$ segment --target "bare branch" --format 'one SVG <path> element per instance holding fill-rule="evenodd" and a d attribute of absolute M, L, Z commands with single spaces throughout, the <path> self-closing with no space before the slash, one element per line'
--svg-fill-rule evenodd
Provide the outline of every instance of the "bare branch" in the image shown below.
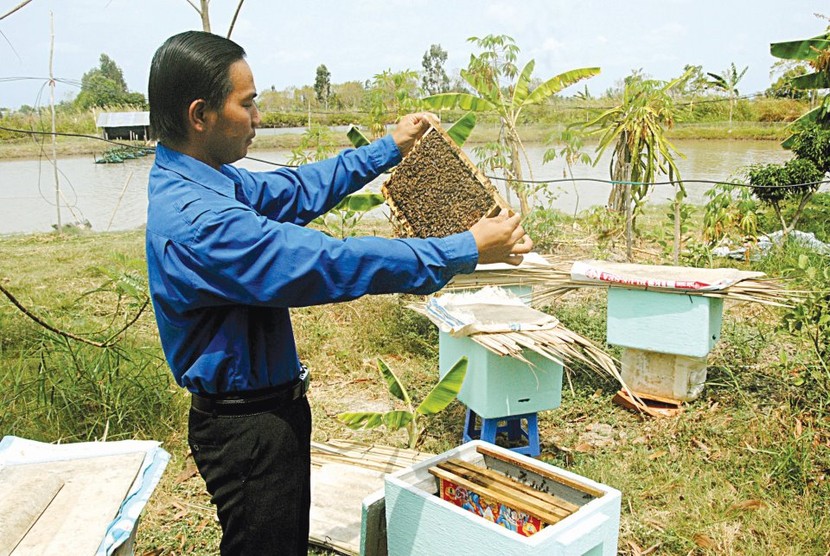
<path fill-rule="evenodd" d="M 0 284 L 0 293 L 3 293 L 9 300 L 15 306 L 28 317 L 39 325 L 48 330 L 65 338 L 71 339 L 85 344 L 100 348 L 106 348 L 114 345 L 114 340 L 124 332 L 128 328 L 134 324 L 149 304 L 149 299 L 148 297 L 133 319 L 118 331 L 110 336 L 105 342 L 98 342 L 87 339 L 69 332 L 63 331 L 51 325 L 33 313 L 20 303 L 11 293 Z"/>
<path fill-rule="evenodd" d="M 230 39 L 233 30 L 238 16 L 242 7 L 244 0 L 240 0 L 232 19 L 229 28 L 227 35 L 227 38 Z"/>
<path fill-rule="evenodd" d="M 184 0 L 193 7 L 194 11 L 195 9 L 201 16 L 201 11 L 199 7 L 191 0 Z"/>
<path fill-rule="evenodd" d="M 33 0 L 25 0 L 22 2 L 17 6 L 13 8 L 8 12 L 0 16 L 0 20 L 2 20 L 19 10 L 25 6 Z"/>

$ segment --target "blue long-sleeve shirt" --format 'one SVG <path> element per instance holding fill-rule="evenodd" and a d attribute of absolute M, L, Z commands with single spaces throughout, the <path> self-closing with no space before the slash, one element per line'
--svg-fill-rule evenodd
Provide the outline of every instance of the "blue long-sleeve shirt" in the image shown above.
<path fill-rule="evenodd" d="M 210 394 L 252 390 L 283 384 L 299 376 L 300 368 L 288 308 L 349 300 L 368 294 L 400 292 L 426 294 L 440 289 L 454 274 L 474 271 L 478 257 L 475 241 L 470 231 L 440 239 L 392 239 L 365 237 L 339 240 L 304 226 L 401 160 L 401 155 L 390 135 L 363 148 L 345 151 L 333 158 L 294 169 L 281 169 L 271 172 L 252 172 L 226 164 L 219 171 L 195 159 L 159 144 L 150 175 L 146 246 L 150 291 L 165 356 L 177 382 L 191 391 Z"/>

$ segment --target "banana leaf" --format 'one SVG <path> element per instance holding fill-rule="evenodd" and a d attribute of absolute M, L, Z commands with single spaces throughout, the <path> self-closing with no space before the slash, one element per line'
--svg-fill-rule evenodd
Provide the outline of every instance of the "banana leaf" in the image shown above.
<path fill-rule="evenodd" d="M 384 425 L 391 431 L 395 431 L 409 424 L 413 419 L 412 413 L 408 411 L 398 410 L 394 410 L 383 414 L 382 419 Z"/>
<path fill-rule="evenodd" d="M 355 148 L 357 148 L 368 145 L 371 143 L 362 132 L 355 126 L 351 125 L 346 133 L 347 137 Z"/>
<path fill-rule="evenodd" d="M 827 113 L 830 112 L 830 95 L 825 97 L 823 104 L 809 111 L 800 117 L 790 125 L 797 129 L 812 125 L 822 121 L 827 118 Z M 790 149 L 792 148 L 795 135 L 791 135 L 781 143 L 782 147 L 786 149 Z"/>
<path fill-rule="evenodd" d="M 416 413 L 423 415 L 429 415 L 437 413 L 441 411 L 455 399 L 462 386 L 467 369 L 468 361 L 466 357 L 461 357 L 449 371 L 444 376 L 416 409 Z"/>
<path fill-rule="evenodd" d="M 725 91 L 730 91 L 730 87 L 728 83 L 725 78 L 715 73 L 707 72 L 707 74 L 711 79 L 710 83 L 716 86 Z"/>
<path fill-rule="evenodd" d="M 538 103 L 543 101 L 550 96 L 581 80 L 592 77 L 600 73 L 600 68 L 596 67 L 591 67 L 587 68 L 581 68 L 565 72 L 550 79 L 538 86 L 527 98 L 524 104 L 526 105 Z"/>
<path fill-rule="evenodd" d="M 523 69 L 517 81 L 512 100 L 512 105 L 514 109 L 520 107 L 525 101 L 529 95 L 530 77 L 535 66 L 535 60 L 530 60 Z"/>
<path fill-rule="evenodd" d="M 408 405 L 410 405 L 410 399 L 406 390 L 398 378 L 385 362 L 381 359 L 377 359 L 378 368 L 387 385 L 388 391 L 394 396 Z"/>
<path fill-rule="evenodd" d="M 383 423 L 383 414 L 376 412 L 344 412 L 337 415 L 337 419 L 350 428 L 355 430 L 364 429 L 372 429 L 377 427 Z"/>
<path fill-rule="evenodd" d="M 475 112 L 467 112 L 464 116 L 454 123 L 447 131 L 447 133 L 459 147 L 463 146 L 476 124 L 476 117 Z"/>
<path fill-rule="evenodd" d="M 384 203 L 385 199 L 382 194 L 376 193 L 357 193 L 345 196 L 332 210 L 336 210 L 356 212 L 365 212 Z"/>
<path fill-rule="evenodd" d="M 828 35 L 821 35 L 811 39 L 773 43 L 770 46 L 770 53 L 777 58 L 797 60 L 816 60 L 821 50 L 830 50 L 830 40 L 828 40 Z"/>
<path fill-rule="evenodd" d="M 496 109 L 495 104 L 485 99 L 466 93 L 443 93 L 424 98 L 423 101 L 428 108 L 435 110 L 460 108 L 464 110 L 478 112 Z"/>
<path fill-rule="evenodd" d="M 830 73 L 823 71 L 799 76 L 790 80 L 792 86 L 798 89 L 821 89 L 830 88 Z"/>

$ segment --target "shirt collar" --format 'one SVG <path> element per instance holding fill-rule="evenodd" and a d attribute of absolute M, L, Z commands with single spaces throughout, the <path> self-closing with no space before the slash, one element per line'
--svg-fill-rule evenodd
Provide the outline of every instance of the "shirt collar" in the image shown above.
<path fill-rule="evenodd" d="M 205 163 L 185 154 L 158 143 L 156 149 L 155 164 L 162 168 L 176 173 L 186 180 L 197 183 L 232 199 L 236 198 L 235 182 L 225 173 L 227 167 L 222 165 L 222 171 L 218 171 Z"/>

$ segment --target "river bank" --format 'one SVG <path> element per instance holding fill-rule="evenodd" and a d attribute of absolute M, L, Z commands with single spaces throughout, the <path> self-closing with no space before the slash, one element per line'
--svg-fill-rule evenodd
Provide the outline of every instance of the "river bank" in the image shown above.
<path fill-rule="evenodd" d="M 96 231 L 128 230 L 143 225 L 146 217 L 147 181 L 153 162 L 153 155 L 114 164 L 95 164 L 94 159 L 102 152 L 78 156 L 60 155 L 58 163 L 62 222 L 88 224 Z M 0 159 L 0 234 L 49 231 L 58 219 L 55 203 L 56 190 L 53 170 L 47 158 Z M 689 195 L 687 202 L 696 205 L 706 203 L 705 192 L 716 182 L 730 179 L 743 168 L 758 163 L 780 162 L 792 156 L 775 140 L 695 140 L 677 139 L 672 143 L 683 156 L 678 158 L 677 163 Z M 546 144 L 529 142 L 524 149 L 532 172 L 527 178 L 537 180 L 549 180 L 549 184 L 539 191 L 537 206 L 554 208 L 568 215 L 606 204 L 610 190 L 608 171 L 611 153 L 608 149 L 596 164 L 577 164 L 569 170 L 561 156 L 545 163 Z M 260 148 L 251 150 L 250 157 L 237 162 L 238 166 L 255 171 L 268 171 L 291 160 L 291 150 L 283 148 Z M 662 203 L 673 197 L 674 191 L 670 185 L 656 185 L 651 194 L 651 202 Z M 263 130 L 255 143 L 296 139 L 297 135 L 271 135 Z M 379 191 L 385 175 L 368 185 L 368 191 Z M 478 128 L 479 138 L 494 131 L 485 125 Z M 505 194 L 503 181 L 494 175 L 492 181 Z M 474 142 L 463 148 L 475 160 Z M 594 157 L 593 147 L 589 145 L 583 150 Z"/>
<path fill-rule="evenodd" d="M 679 124 L 667 132 L 669 140 L 715 140 L 719 139 L 740 140 L 764 140 L 779 141 L 788 137 L 788 126 L 784 123 L 734 122 L 730 127 L 726 122 L 712 123 Z M 45 135 L 23 136 L 18 140 L 0 142 L 0 159 L 25 159 L 50 157 L 52 153 L 51 139 Z M 89 156 L 96 159 L 115 146 L 96 137 L 70 137 L 58 136 L 55 149 L 59 157 L 72 156 Z M 269 130 L 268 134 L 262 133 L 256 138 L 251 150 L 253 152 L 265 150 L 289 150 L 298 147 L 302 137 L 302 133 L 290 132 L 280 133 L 279 130 Z M 520 130 L 523 141 L 528 144 L 545 144 L 557 129 L 546 125 L 527 125 Z M 480 144 L 496 140 L 499 132 L 498 126 L 485 123 L 477 126 L 472 133 L 468 142 L 472 144 Z M 340 147 L 347 148 L 350 144 L 344 134 L 335 134 L 334 138 Z M 132 143 L 139 146 L 144 143 Z M 129 144 L 127 141 L 118 144 Z"/>

